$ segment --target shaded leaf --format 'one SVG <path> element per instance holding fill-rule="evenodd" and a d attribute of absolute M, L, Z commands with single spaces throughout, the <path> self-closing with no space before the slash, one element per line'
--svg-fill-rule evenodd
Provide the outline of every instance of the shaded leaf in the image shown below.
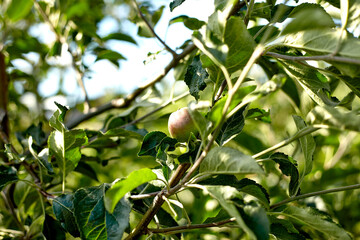
<path fill-rule="evenodd" d="M 17 171 L 14 167 L 7 166 L 1 165 L 0 166 L 0 190 L 1 190 L 8 184 L 13 183 L 11 182 L 15 182 L 18 180 Z"/>
<path fill-rule="evenodd" d="M 211 149 L 203 161 L 200 166 L 199 172 L 202 174 L 237 174 L 258 173 L 262 174 L 263 172 L 262 168 L 260 167 L 252 157 L 244 154 L 239 151 L 232 148 L 226 147 L 215 147 Z"/>
<path fill-rule="evenodd" d="M 202 65 L 200 61 L 200 56 L 198 55 L 193 58 L 193 62 L 189 65 L 185 74 L 184 80 L 187 85 L 189 88 L 190 94 L 195 97 L 196 100 L 200 99 L 199 98 L 199 92 L 205 89 L 206 85 L 205 81 L 209 75 L 206 71 L 206 70 L 202 68 Z"/>
<path fill-rule="evenodd" d="M 296 162 L 290 157 L 287 155 L 283 153 L 275 153 L 270 156 L 270 160 L 271 159 L 278 164 L 281 171 L 285 175 L 290 177 L 289 190 L 289 195 L 292 196 L 296 195 L 299 183 L 299 172 L 296 166 Z"/>
<path fill-rule="evenodd" d="M 263 109 L 255 108 L 253 108 L 248 110 L 246 115 L 246 119 L 255 119 L 260 120 L 267 123 L 271 123 L 270 112 L 270 110 L 267 111 Z"/>
<path fill-rule="evenodd" d="M 46 239 L 60 240 L 64 240 L 66 239 L 65 232 L 58 221 L 57 221 L 52 217 L 46 213 L 45 218 L 43 225 L 43 230 L 42 232 Z"/>
<path fill-rule="evenodd" d="M 124 198 L 119 201 L 115 207 L 113 214 L 109 213 L 105 208 L 104 203 L 105 192 L 108 187 L 104 184 L 100 185 L 100 186 L 77 190 L 74 195 L 74 213 L 80 232 L 82 239 L 101 239 L 116 240 L 121 238 L 125 230 L 129 224 L 129 216 L 131 209 L 130 203 Z"/>
<path fill-rule="evenodd" d="M 144 183 L 157 179 L 157 175 L 147 168 L 144 168 L 139 170 L 131 172 L 129 176 L 126 178 L 118 181 L 114 183 L 106 193 L 105 196 L 105 206 L 107 210 L 111 213 L 113 213 L 116 206 L 120 200 L 121 199 L 125 196 L 125 194 Z"/>
<path fill-rule="evenodd" d="M 185 15 L 181 15 L 174 18 L 169 21 L 169 25 L 179 22 L 183 22 L 184 25 L 191 30 L 197 30 L 201 28 L 202 26 L 206 24 L 204 21 L 201 21 L 195 18 L 189 17 Z"/>
<path fill-rule="evenodd" d="M 242 210 L 243 210 L 242 216 L 247 226 L 253 231 L 255 235 L 257 240 L 267 240 L 269 239 L 270 227 L 270 223 L 265 209 L 259 206 L 258 206 L 252 202 L 252 203 L 245 205 Z"/>
<path fill-rule="evenodd" d="M 176 7 L 180 6 L 184 1 L 185 3 L 185 0 L 175 0 L 171 2 L 169 6 L 170 6 L 170 11 L 173 11 Z"/>
<path fill-rule="evenodd" d="M 245 119 L 244 114 L 247 107 L 247 105 L 240 109 L 232 116 L 228 119 L 226 121 L 223 125 L 217 138 L 216 137 L 216 142 L 221 146 L 222 146 L 231 140 L 235 137 L 240 134 L 245 124 Z"/>
<path fill-rule="evenodd" d="M 144 137 L 141 148 L 138 154 L 138 156 L 143 156 L 147 155 L 151 156 L 156 157 L 158 151 L 158 147 L 160 146 L 162 140 L 168 136 L 164 133 L 159 131 L 154 131 L 149 133 Z"/>
<path fill-rule="evenodd" d="M 88 164 L 84 162 L 80 161 L 74 170 L 75 171 L 81 173 L 86 176 L 94 180 L 99 181 L 97 177 L 96 171 Z"/>
<path fill-rule="evenodd" d="M 63 228 L 73 236 L 76 237 L 80 237 L 80 233 L 78 229 L 74 214 L 74 206 L 73 202 L 74 196 L 73 194 L 63 194 L 53 200 L 53 211 L 56 217 L 56 218 L 60 223 Z"/>

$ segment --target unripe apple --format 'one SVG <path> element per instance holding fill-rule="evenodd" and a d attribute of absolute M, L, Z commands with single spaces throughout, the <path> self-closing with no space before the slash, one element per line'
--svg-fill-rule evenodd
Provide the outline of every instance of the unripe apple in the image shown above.
<path fill-rule="evenodd" d="M 171 136 L 171 137 L 175 138 L 180 142 L 186 142 L 190 136 L 190 132 L 196 133 L 196 128 L 192 119 L 190 115 L 187 107 L 184 107 L 175 112 L 172 113 L 169 118 L 168 123 L 168 129 Z"/>

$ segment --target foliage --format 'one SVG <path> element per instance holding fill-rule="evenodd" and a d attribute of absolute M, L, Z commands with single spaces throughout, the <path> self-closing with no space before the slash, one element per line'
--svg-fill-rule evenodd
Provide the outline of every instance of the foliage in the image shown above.
<path fill-rule="evenodd" d="M 206 21 L 185 15 L 175 16 L 169 21 L 168 26 L 180 23 L 193 32 L 192 37 L 174 51 L 156 32 L 154 28 L 164 14 L 179 9 L 193 2 L 182 0 L 169 1 L 167 6 L 157 6 L 154 1 L 55 0 L 10 0 L 0 2 L 0 175 L 0 239 L 292 239 L 360 239 L 360 182 L 360 139 L 359 135 L 360 79 L 359 1 L 318 1 L 314 3 L 281 3 L 269 0 L 259 1 L 216 0 L 205 2 L 215 9 Z M 106 60 L 118 67 L 127 58 L 109 46 L 108 41 L 121 41 L 137 45 L 140 37 L 158 40 L 172 59 L 160 75 L 127 95 L 121 94 L 89 100 L 83 81 L 91 72 L 87 56 L 93 56 L 94 62 Z M 61 72 L 72 69 L 85 99 L 68 108 L 56 102 L 57 111 L 49 111 L 42 102 L 49 99 L 38 90 L 42 80 L 55 68 Z M 187 107 L 198 131 L 183 142 L 170 137 L 166 127 L 169 114 L 182 107 Z M 99 32 L 102 20 L 110 18 L 120 24 L 128 20 L 138 30 L 135 37 L 119 28 L 103 37 Z M 183 93 L 175 97 L 162 80 L 173 68 L 175 83 L 184 86 Z M 33 28 L 48 25 L 55 39 L 50 43 L 33 34 Z M 115 8 L 127 9 L 126 19 L 118 17 Z M 68 97 L 60 87 L 55 95 Z M 23 96 L 32 96 L 34 104 L 30 104 Z M 63 63 L 65 55 L 71 58 L 70 63 Z"/>

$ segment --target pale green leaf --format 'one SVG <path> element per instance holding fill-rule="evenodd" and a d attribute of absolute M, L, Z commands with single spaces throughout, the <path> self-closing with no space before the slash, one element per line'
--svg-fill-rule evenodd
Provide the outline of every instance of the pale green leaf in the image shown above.
<path fill-rule="evenodd" d="M 262 174 L 264 173 L 262 169 L 250 155 L 246 155 L 239 151 L 232 148 L 226 147 L 216 147 L 212 148 L 203 161 L 200 166 L 199 172 L 202 174 L 240 174 L 257 173 Z"/>
<path fill-rule="evenodd" d="M 308 115 L 307 117 L 311 124 L 320 124 L 327 125 L 333 128 L 336 128 L 342 130 L 347 130 L 356 131 L 360 132 L 360 116 L 355 113 L 356 112 L 346 110 L 341 108 L 335 108 L 327 106 L 319 107 L 321 106 L 316 106 Z"/>
<path fill-rule="evenodd" d="M 30 11 L 33 5 L 33 0 L 12 0 L 6 12 L 9 18 L 13 21 L 17 21 L 24 18 Z"/>
<path fill-rule="evenodd" d="M 149 169 L 148 168 L 144 168 L 133 172 L 126 178 L 118 181 L 113 185 L 111 187 L 106 193 L 105 198 L 105 206 L 107 210 L 112 214 L 114 210 L 120 199 L 124 197 L 126 193 L 130 192 L 130 191 L 144 183 L 157 179 L 157 175 Z"/>

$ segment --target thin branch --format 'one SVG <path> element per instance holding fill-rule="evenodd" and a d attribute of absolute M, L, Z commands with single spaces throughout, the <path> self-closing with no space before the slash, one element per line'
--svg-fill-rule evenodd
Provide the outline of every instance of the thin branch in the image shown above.
<path fill-rule="evenodd" d="M 84 107 L 84 113 L 88 113 L 91 107 L 90 102 L 87 91 L 86 90 L 84 83 L 84 78 L 83 80 L 84 74 L 80 69 L 78 65 L 77 67 L 75 60 L 77 56 L 75 55 L 69 50 L 69 51 L 73 58 L 72 64 L 74 69 L 75 69 L 76 73 L 76 78 L 77 82 L 81 89 L 83 93 L 85 98 Z"/>
<path fill-rule="evenodd" d="M 163 79 L 169 71 L 173 68 L 184 58 L 189 54 L 197 48 L 192 44 L 184 49 L 182 53 L 178 55 L 167 65 L 163 71 L 158 77 L 142 86 L 141 86 L 124 98 L 115 99 L 110 102 L 98 107 L 90 109 L 89 113 L 81 115 L 81 116 L 72 120 L 66 124 L 69 129 L 71 129 L 83 122 L 109 110 L 117 108 L 125 108 L 129 106 L 140 94 L 148 88 L 154 85 Z"/>
<path fill-rule="evenodd" d="M 274 209 L 275 208 L 285 204 L 291 202 L 306 198 L 314 196 L 316 196 L 331 193 L 342 191 L 344 191 L 358 189 L 360 188 L 360 184 L 354 184 L 356 185 L 352 185 L 325 190 L 314 192 L 304 194 L 293 197 L 291 197 L 287 199 L 270 206 L 270 209 Z"/>
<path fill-rule="evenodd" d="M 176 58 L 178 54 L 173 50 L 158 36 L 154 30 L 153 26 L 152 26 L 146 18 L 141 11 L 141 10 L 139 6 L 136 1 L 137 0 L 133 0 L 134 5 L 140 17 L 144 22 L 146 24 L 148 28 L 154 36 L 156 38 L 157 38 L 160 42 L 166 49 L 168 51 L 172 54 L 174 58 Z"/>
<path fill-rule="evenodd" d="M 251 11 L 252 13 L 255 1 L 254 0 L 250 0 L 249 6 L 248 6 L 245 17 L 244 18 L 244 22 L 247 27 L 251 16 Z"/>
<path fill-rule="evenodd" d="M 356 59 L 349 58 L 345 57 L 337 56 L 333 56 L 333 54 L 322 55 L 314 56 L 292 56 L 280 54 L 272 52 L 268 52 L 264 54 L 267 56 L 270 56 L 276 58 L 277 58 L 294 61 L 304 61 L 308 60 L 323 61 L 333 61 L 345 63 L 360 65 L 360 60 Z"/>
<path fill-rule="evenodd" d="M 154 197 L 160 193 L 160 191 L 156 192 L 155 192 L 143 194 L 139 194 L 130 196 L 131 199 L 136 200 L 144 199 Z"/>
<path fill-rule="evenodd" d="M 235 218 L 231 218 L 229 219 L 217 222 L 202 224 L 197 224 L 180 226 L 165 228 L 161 229 L 157 229 L 149 228 L 148 231 L 154 234 L 154 233 L 169 234 L 174 234 L 175 232 L 179 232 L 179 231 L 205 228 L 215 227 L 219 227 L 229 223 L 235 222 L 236 220 Z"/>
<path fill-rule="evenodd" d="M 15 210 L 15 208 L 9 196 L 3 191 L 1 191 L 1 194 L 4 200 L 5 204 L 10 212 L 12 216 L 13 217 L 16 224 L 21 231 L 25 232 L 25 229 L 18 216 Z"/>
<path fill-rule="evenodd" d="M 9 135 L 9 123 L 7 106 L 8 104 L 8 80 L 6 70 L 6 65 L 4 53 L 0 52 L 0 131 L 4 131 L 5 135 Z M 1 137 L 0 139 L 0 149 L 4 149 L 4 141 L 1 141 Z M 5 161 L 6 163 L 7 159 L 4 155 L 4 163 Z M 1 153 L 0 157 L 3 156 Z"/>

